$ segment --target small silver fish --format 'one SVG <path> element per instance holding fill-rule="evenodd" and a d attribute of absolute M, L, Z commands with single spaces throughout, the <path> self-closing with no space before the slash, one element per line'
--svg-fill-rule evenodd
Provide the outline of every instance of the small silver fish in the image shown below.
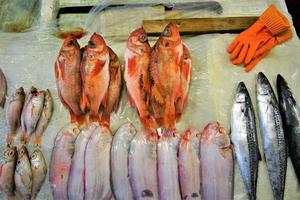
<path fill-rule="evenodd" d="M 111 160 L 110 158 L 111 165 L 112 185 L 114 195 L 117 200 L 126 200 L 133 199 L 133 195 L 128 175 L 128 156 L 131 142 L 137 131 L 134 126 L 130 123 L 126 123 L 120 127 L 114 135 L 111 150 Z"/>

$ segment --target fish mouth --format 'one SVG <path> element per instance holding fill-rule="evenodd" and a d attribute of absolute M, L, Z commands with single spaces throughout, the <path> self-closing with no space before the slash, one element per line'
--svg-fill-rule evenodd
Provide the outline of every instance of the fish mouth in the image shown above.
<path fill-rule="evenodd" d="M 257 78 L 257 83 L 256 81 L 257 89 L 257 93 L 261 95 L 267 95 L 271 93 L 272 91 L 271 85 L 266 76 L 261 72 L 259 72 Z"/>
<path fill-rule="evenodd" d="M 278 74 L 277 77 L 276 84 L 278 91 L 279 94 L 280 92 L 288 89 L 288 85 L 286 81 L 283 77 L 282 75 Z"/>
<path fill-rule="evenodd" d="M 244 83 L 245 82 L 240 82 L 238 85 L 238 86 L 236 90 L 236 102 L 238 103 L 242 103 L 246 102 L 246 100 L 249 96 L 248 90 L 247 89 Z"/>

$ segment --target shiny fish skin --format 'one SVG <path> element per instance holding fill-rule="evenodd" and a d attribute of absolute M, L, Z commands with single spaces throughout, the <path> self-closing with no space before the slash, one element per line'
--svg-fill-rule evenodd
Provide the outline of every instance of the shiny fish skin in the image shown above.
<path fill-rule="evenodd" d="M 111 166 L 112 182 L 112 186 L 114 195 L 117 200 L 128 200 L 133 199 L 133 195 L 128 176 L 128 156 L 131 142 L 137 131 L 134 126 L 130 123 L 126 123 L 119 128 L 115 134 L 113 138 L 112 146 L 111 151 Z"/>
<path fill-rule="evenodd" d="M 33 177 L 32 184 L 31 200 L 37 199 L 36 198 L 45 180 L 47 173 L 47 165 L 44 156 L 42 152 L 39 148 L 36 148 L 33 152 L 30 157 L 31 168 Z"/>
<path fill-rule="evenodd" d="M 245 188 L 246 188 L 249 200 L 256 200 L 256 190 L 259 158 L 258 155 L 259 155 L 257 135 L 256 128 L 255 116 L 253 108 L 252 102 L 247 89 L 244 83 L 240 82 L 236 91 L 235 99 L 233 105 L 231 115 L 231 139 L 233 144 L 236 160 L 239 166 L 240 172 L 244 182 Z"/>
<path fill-rule="evenodd" d="M 268 80 L 264 74 L 260 72 L 257 77 L 256 90 L 258 107 L 259 119 L 263 145 L 269 177 L 273 192 L 274 200 L 282 200 L 284 196 L 285 183 L 287 163 L 287 149 L 284 134 L 282 120 L 280 113 L 279 106 L 272 88 Z"/>
<path fill-rule="evenodd" d="M 53 100 L 49 89 L 48 88 L 45 92 L 45 96 L 44 103 L 40 118 L 39 119 L 36 127 L 35 134 L 35 138 L 34 140 L 35 144 L 40 144 L 43 133 L 45 131 L 52 116 L 53 110 Z"/>
<path fill-rule="evenodd" d="M 0 68 L 0 107 L 4 108 L 6 100 L 7 90 L 7 81 L 5 76 L 2 70 Z"/>
<path fill-rule="evenodd" d="M 112 191 L 110 181 L 111 176 L 110 175 L 110 152 L 112 139 L 112 135 L 109 129 L 105 127 L 100 126 L 92 133 L 86 146 L 85 157 L 84 162 L 85 166 L 84 183 L 85 183 L 84 188 L 85 193 L 84 195 L 84 199 L 87 200 L 101 199 L 102 200 L 110 200 L 112 196 Z M 122 165 L 118 167 L 123 167 Z"/>
<path fill-rule="evenodd" d="M 16 191 L 19 196 L 23 199 L 26 200 L 30 200 L 31 198 L 32 182 L 32 178 L 33 180 L 30 162 L 28 155 L 28 152 L 25 146 L 23 145 L 18 151 L 18 159 L 15 172 L 14 178 L 16 187 Z"/>
<path fill-rule="evenodd" d="M 183 138 L 181 138 L 179 147 L 178 156 L 178 165 L 180 185 L 182 199 L 186 200 L 197 199 L 201 200 L 200 191 L 200 144 L 199 137 L 200 133 L 199 130 L 194 129 L 189 129 L 185 131 Z"/>
<path fill-rule="evenodd" d="M 51 157 L 51 161 L 49 167 L 49 180 L 52 192 L 53 198 L 54 199 L 64 200 L 68 200 L 67 187 L 69 173 L 71 165 L 71 161 L 74 151 L 74 144 L 77 137 L 80 132 L 79 128 L 74 124 L 68 124 L 57 133 L 52 151 Z"/>
<path fill-rule="evenodd" d="M 86 147 L 90 136 L 97 127 L 97 125 L 93 123 L 86 129 L 81 131 L 77 138 L 75 142 L 75 150 L 72 159 L 71 165 L 68 182 L 68 197 L 70 200 L 74 200 L 83 199 L 84 197 L 84 159 Z"/>
<path fill-rule="evenodd" d="M 142 130 L 137 133 L 131 143 L 129 157 L 129 164 L 128 169 L 130 182 L 132 190 L 134 195 L 134 199 L 138 200 L 153 199 L 155 200 L 159 199 L 158 187 L 157 166 L 157 135 L 146 135 L 146 131 Z"/>
<path fill-rule="evenodd" d="M 200 149 L 201 187 L 201 200 L 233 200 L 233 172 L 234 166 L 232 152 L 230 144 L 230 139 L 225 131 L 218 122 L 213 122 L 215 123 L 210 123 L 204 128 L 204 132 L 201 137 Z"/>
<path fill-rule="evenodd" d="M 278 95 L 280 110 L 283 122 L 286 139 L 287 139 L 289 147 L 288 146 L 289 151 L 289 155 L 291 158 L 293 165 L 298 181 L 299 185 L 300 183 L 300 109 L 287 83 L 284 78 L 280 75 L 278 75 L 277 78 L 277 87 Z"/>
<path fill-rule="evenodd" d="M 164 128 L 162 134 L 162 135 L 159 139 L 157 148 L 158 164 L 158 169 L 159 191 L 159 195 L 161 200 L 174 199 L 181 199 L 180 190 L 178 172 L 178 168 L 177 155 L 179 144 L 179 138 L 176 136 L 174 131 L 169 129 Z"/>
<path fill-rule="evenodd" d="M 6 118 L 9 129 L 10 132 L 8 133 L 7 140 L 8 143 L 12 143 L 16 134 L 17 129 L 20 123 L 20 120 L 23 106 L 25 99 L 25 93 L 23 87 L 21 87 L 16 90 L 14 95 L 11 98 L 7 107 L 6 112 Z"/>
<path fill-rule="evenodd" d="M 26 100 L 26 101 L 23 108 L 21 118 L 22 134 L 22 138 L 20 138 L 26 142 L 28 142 L 29 141 L 31 136 L 34 132 L 37 124 L 42 112 L 44 103 L 45 95 L 45 91 L 38 91 L 40 92 L 35 91 L 35 92 L 29 94 L 30 99 Z"/>
<path fill-rule="evenodd" d="M 17 151 L 16 147 L 7 147 L 7 148 L 4 154 L 4 163 L 0 165 L 0 192 L 5 192 L 5 195 L 6 193 L 8 199 L 10 199 L 10 197 L 14 196 L 14 191 L 15 187 L 14 176 L 15 168 L 17 160 Z"/>

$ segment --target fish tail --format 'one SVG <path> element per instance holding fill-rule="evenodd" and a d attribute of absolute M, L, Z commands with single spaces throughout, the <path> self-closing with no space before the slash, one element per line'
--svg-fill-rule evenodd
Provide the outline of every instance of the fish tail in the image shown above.
<path fill-rule="evenodd" d="M 109 128 L 110 126 L 110 114 L 107 114 L 103 113 L 99 121 L 99 124 L 102 126 Z"/>
<path fill-rule="evenodd" d="M 82 96 L 80 102 L 80 108 L 83 113 L 85 113 L 86 109 L 90 107 L 89 102 L 86 95 L 85 96 L 84 92 L 82 92 Z"/>
<path fill-rule="evenodd" d="M 8 133 L 6 139 L 7 144 L 9 145 L 13 144 L 15 136 L 16 135 L 12 133 Z"/>
<path fill-rule="evenodd" d="M 21 141 L 25 143 L 25 144 L 29 142 L 30 140 L 30 135 L 27 133 L 23 132 L 21 135 Z"/>
<path fill-rule="evenodd" d="M 147 130 L 152 130 L 157 128 L 158 126 L 155 119 L 150 115 L 149 114 L 144 117 L 142 117 L 140 118 L 142 125 L 143 123 L 143 127 Z"/>
<path fill-rule="evenodd" d="M 89 122 L 100 122 L 101 120 L 100 121 L 100 116 L 98 115 L 90 114 L 89 117 Z"/>
<path fill-rule="evenodd" d="M 166 107 L 165 111 L 166 109 L 164 120 L 164 124 L 166 128 L 174 128 L 175 126 L 175 107 L 173 103 L 172 102 L 174 101 L 169 101 L 171 100 L 167 101 L 166 102 Z"/>
<path fill-rule="evenodd" d="M 34 141 L 35 144 L 37 145 L 41 145 L 42 140 L 42 136 L 40 134 L 39 136 L 35 136 Z"/>
<path fill-rule="evenodd" d="M 78 125 L 81 125 L 85 123 L 85 115 L 77 115 L 71 112 L 70 113 L 71 119 L 71 123 L 78 123 Z"/>

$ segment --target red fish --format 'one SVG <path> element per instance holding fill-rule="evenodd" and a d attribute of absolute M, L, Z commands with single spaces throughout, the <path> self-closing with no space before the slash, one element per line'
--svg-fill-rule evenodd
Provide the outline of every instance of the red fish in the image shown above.
<path fill-rule="evenodd" d="M 77 121 L 80 125 L 84 119 L 83 113 L 80 108 L 81 88 L 80 66 L 81 60 L 81 54 L 80 47 L 76 39 L 71 36 L 67 36 L 60 50 L 59 55 L 55 63 L 55 73 L 56 83 L 58 91 L 58 94 L 63 105 L 69 110 L 71 117 L 71 121 L 72 123 Z"/>
<path fill-rule="evenodd" d="M 154 128 L 156 127 L 156 123 L 154 118 L 151 115 L 149 111 L 150 84 L 149 68 L 151 48 L 148 42 L 148 39 L 144 29 L 140 28 L 131 33 L 128 39 L 125 52 L 125 60 L 124 75 L 124 79 L 126 83 L 128 97 L 132 107 L 136 108 L 141 121 L 145 129 Z"/>
<path fill-rule="evenodd" d="M 109 85 L 107 94 L 107 98 L 105 100 L 106 102 L 102 104 L 106 106 L 102 108 L 104 109 L 103 110 L 101 118 L 101 123 L 103 126 L 110 127 L 110 113 L 114 111 L 116 112 L 118 108 L 121 92 L 122 81 L 121 70 L 121 64 L 118 57 L 117 56 L 110 47 L 108 47 L 110 59 L 109 69 L 110 77 Z"/>
<path fill-rule="evenodd" d="M 174 128 L 175 124 L 175 102 L 180 98 L 182 98 L 181 81 L 181 71 L 180 67 L 182 62 L 183 52 L 183 46 L 182 41 L 180 37 L 178 29 L 175 24 L 171 23 L 167 25 L 162 34 L 156 43 L 151 54 L 150 72 L 153 83 L 151 86 L 151 91 L 152 95 L 151 100 L 155 118 L 163 118 L 163 123 L 166 128 Z"/>
<path fill-rule="evenodd" d="M 105 42 L 103 38 L 99 34 L 94 33 L 91 37 L 89 43 L 85 47 L 82 60 L 81 69 L 81 74 L 83 82 L 83 88 L 81 105 L 80 106 L 82 111 L 89 110 L 89 121 L 100 121 L 99 116 L 99 109 L 102 101 L 103 107 L 106 107 L 106 97 L 110 79 L 109 66 L 109 51 Z"/>

